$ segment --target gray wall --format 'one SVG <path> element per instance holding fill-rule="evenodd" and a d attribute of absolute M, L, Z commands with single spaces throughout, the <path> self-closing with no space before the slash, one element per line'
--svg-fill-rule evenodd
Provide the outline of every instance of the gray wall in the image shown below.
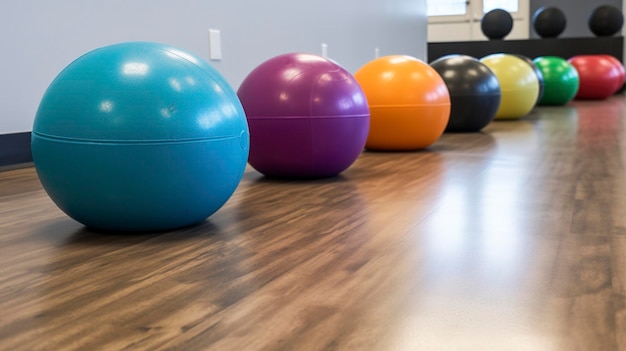
<path fill-rule="evenodd" d="M 560 8 L 564 12 L 567 19 L 567 25 L 565 31 L 560 37 L 595 37 L 588 27 L 588 18 L 595 8 L 602 5 L 612 5 L 622 10 L 622 0 L 530 0 L 530 13 L 531 19 L 536 10 L 544 6 L 551 6 Z M 530 24 L 530 38 L 539 38 L 532 26 L 532 21 Z"/>
<path fill-rule="evenodd" d="M 45 90 L 56 74 L 78 56 L 95 48 L 118 42 L 141 40 L 167 43 L 208 58 L 208 29 L 219 29 L 221 33 L 223 60 L 212 63 L 236 89 L 248 73 L 266 59 L 286 52 L 308 52 L 321 54 L 321 43 L 328 44 L 328 56 L 352 72 L 374 58 L 375 48 L 379 48 L 381 55 L 404 54 L 426 59 L 426 0 L 321 0 L 309 1 L 287 0 L 79 0 L 8 0 L 0 2 L 0 29 L 2 41 L 0 100 L 1 107 L 0 134 L 31 130 L 36 109 Z"/>

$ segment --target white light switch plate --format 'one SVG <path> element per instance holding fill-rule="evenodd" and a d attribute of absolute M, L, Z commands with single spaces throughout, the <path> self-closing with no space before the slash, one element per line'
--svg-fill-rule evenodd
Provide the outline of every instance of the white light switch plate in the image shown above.
<path fill-rule="evenodd" d="M 218 61 L 222 59 L 221 41 L 220 30 L 213 29 L 209 29 L 209 59 Z"/>

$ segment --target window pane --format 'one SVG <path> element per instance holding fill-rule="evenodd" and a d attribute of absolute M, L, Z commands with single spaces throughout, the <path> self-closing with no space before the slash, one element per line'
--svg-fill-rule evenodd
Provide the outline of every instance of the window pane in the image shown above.
<path fill-rule="evenodd" d="M 501 9 L 505 10 L 509 12 L 518 12 L 519 8 L 518 0 L 483 0 L 483 13 L 486 13 L 494 9 Z"/>
<path fill-rule="evenodd" d="M 466 0 L 427 0 L 427 16 L 436 16 L 459 15 L 465 15 L 467 10 Z"/>

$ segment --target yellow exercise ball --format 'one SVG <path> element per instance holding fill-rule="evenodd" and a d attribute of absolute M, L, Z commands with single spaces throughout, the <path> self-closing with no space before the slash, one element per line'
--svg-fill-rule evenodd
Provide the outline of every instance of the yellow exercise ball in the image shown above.
<path fill-rule="evenodd" d="M 540 82 L 532 66 L 522 59 L 516 56 L 508 54 L 493 54 L 483 57 L 480 61 L 492 70 L 500 82 L 501 90 L 501 103 L 495 117 L 496 120 L 511 119 L 518 119 L 527 115 L 533 108 L 537 100 L 540 88 Z"/>

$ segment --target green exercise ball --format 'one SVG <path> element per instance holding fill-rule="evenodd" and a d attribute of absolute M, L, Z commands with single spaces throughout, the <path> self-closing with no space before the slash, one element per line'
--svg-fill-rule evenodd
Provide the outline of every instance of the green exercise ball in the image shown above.
<path fill-rule="evenodd" d="M 579 88 L 579 76 L 575 67 L 566 60 L 560 57 L 552 56 L 542 56 L 534 59 L 533 61 L 542 73 L 544 80 L 544 93 L 538 105 L 564 105 L 573 100 L 577 93 Z"/>

